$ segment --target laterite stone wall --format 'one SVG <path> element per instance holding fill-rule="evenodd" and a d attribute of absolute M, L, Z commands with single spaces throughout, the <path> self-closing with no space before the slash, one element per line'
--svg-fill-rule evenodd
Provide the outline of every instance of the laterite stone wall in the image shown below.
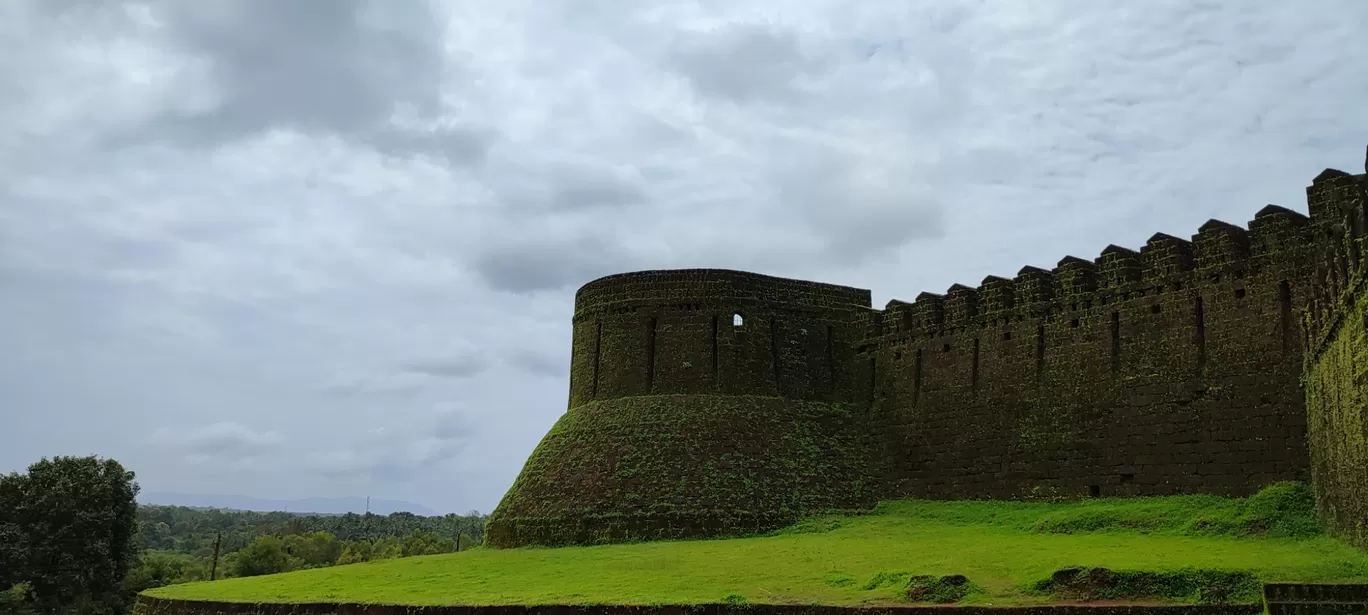
<path fill-rule="evenodd" d="M 1305 324 L 1310 351 L 1306 358 L 1306 389 L 1311 477 L 1321 515 L 1336 533 L 1361 546 L 1368 547 L 1368 385 L 1368 272 L 1365 268 L 1363 243 L 1368 231 L 1364 208 L 1368 206 L 1368 175 L 1351 176 L 1342 172 L 1326 171 L 1308 190 L 1308 200 L 1317 225 L 1318 262 L 1315 292 Z"/>
<path fill-rule="evenodd" d="M 1111 245 L 1093 260 L 1067 256 L 1051 268 L 1025 267 L 1012 277 L 987 276 L 977 287 L 959 285 L 873 310 L 868 290 L 725 270 L 700 269 L 627 273 L 591 281 L 576 294 L 568 412 L 542 442 L 489 522 L 492 545 L 591 542 L 745 533 L 762 530 L 816 510 L 859 508 L 885 498 L 1011 498 L 1202 493 L 1245 495 L 1280 480 L 1313 480 L 1323 514 L 1337 531 L 1368 545 L 1368 424 L 1363 391 L 1368 372 L 1365 309 L 1360 306 L 1365 218 L 1364 177 L 1327 169 L 1308 190 L 1308 215 L 1269 204 L 1244 227 L 1211 219 L 1188 239 L 1157 233 L 1137 250 Z"/>
<path fill-rule="evenodd" d="M 1156 233 L 1139 252 L 1112 245 L 1093 261 L 1068 256 L 1051 270 L 1026 267 L 1011 279 L 989 276 L 977 289 L 956 285 L 943 295 L 924 293 L 913 303 L 894 303 L 872 316 L 858 354 L 872 385 L 869 399 L 890 467 L 887 495 L 938 498 L 1161 495 L 1193 492 L 1244 495 L 1277 480 L 1306 478 L 1305 407 L 1299 385 L 1303 349 L 1294 309 L 1305 302 L 1311 270 L 1309 218 L 1284 208 L 1268 206 L 1245 228 L 1212 220 L 1189 240 Z"/>
<path fill-rule="evenodd" d="M 488 520 L 486 541 L 495 546 L 581 544 L 745 534 L 777 529 L 813 512 L 867 509 L 876 502 L 879 476 L 866 408 L 852 389 L 856 314 L 870 310 L 870 291 L 725 270 L 646 271 L 607 277 L 585 285 L 576 295 L 569 409 L 533 452 L 517 480 Z"/>

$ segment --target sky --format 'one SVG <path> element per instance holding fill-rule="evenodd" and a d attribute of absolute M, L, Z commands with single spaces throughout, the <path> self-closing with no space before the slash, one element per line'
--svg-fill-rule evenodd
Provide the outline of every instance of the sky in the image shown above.
<path fill-rule="evenodd" d="M 1046 1 L 666 1 L 170 0 L 4 0 L 0 17 L 0 471 L 18 471 L 44 456 L 93 454 L 116 459 L 135 471 L 144 491 L 238 494 L 267 498 L 366 496 L 413 501 L 440 512 L 491 511 L 541 437 L 566 409 L 573 292 L 596 276 L 647 268 L 721 267 L 870 288 L 876 305 L 1076 256 L 1093 259 L 1109 243 L 1138 249 L 1155 231 L 1190 237 L 1210 217 L 1243 225 L 1266 203 L 1306 212 L 1304 187 L 1325 167 L 1361 172 L 1368 141 L 1367 3 L 1358 0 Z"/>

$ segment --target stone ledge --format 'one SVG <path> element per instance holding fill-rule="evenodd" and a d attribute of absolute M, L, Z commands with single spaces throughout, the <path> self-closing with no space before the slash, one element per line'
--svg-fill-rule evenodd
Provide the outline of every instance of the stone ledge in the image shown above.
<path fill-rule="evenodd" d="M 1368 584 L 1331 583 L 1319 584 L 1285 583 L 1266 583 L 1264 587 L 1264 595 L 1269 615 L 1368 615 Z"/>
<path fill-rule="evenodd" d="M 417 606 L 331 603 L 263 604 L 176 600 L 139 596 L 133 611 L 134 615 L 733 615 L 886 615 L 953 612 L 954 615 L 1257 615 L 1263 611 L 1263 605 L 1055 605 L 1029 606 L 945 606 L 919 605 L 879 607 L 750 604 L 746 605 L 714 604 L 637 606 L 615 605 L 591 606 L 551 605 L 527 606 Z"/>

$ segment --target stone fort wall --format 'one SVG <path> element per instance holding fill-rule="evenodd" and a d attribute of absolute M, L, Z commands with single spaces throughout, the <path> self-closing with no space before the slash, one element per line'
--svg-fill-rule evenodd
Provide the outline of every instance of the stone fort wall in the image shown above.
<path fill-rule="evenodd" d="M 989 276 L 975 287 L 960 285 L 873 309 L 868 290 L 719 269 L 648 271 L 611 276 L 587 283 L 576 295 L 568 411 L 539 447 L 490 521 L 491 545 L 506 546 L 551 540 L 518 528 L 559 527 L 571 519 L 607 540 L 721 535 L 781 500 L 774 523 L 820 508 L 857 508 L 880 498 L 1009 498 L 1206 493 L 1244 495 L 1278 480 L 1312 480 L 1324 515 L 1340 531 L 1368 545 L 1368 310 L 1362 238 L 1368 231 L 1364 177 L 1327 170 L 1308 189 L 1308 216 L 1269 204 L 1243 227 L 1211 219 L 1187 239 L 1157 233 L 1137 250 L 1111 245 L 1093 260 L 1067 256 L 1050 269 L 1025 267 L 1012 277 Z M 632 520 L 654 507 L 667 506 L 667 533 L 616 529 L 614 515 Z M 569 489 L 567 473 L 592 477 L 592 483 Z M 643 464 L 637 457 L 657 453 L 676 456 Z M 669 417 L 672 407 L 692 418 Z"/>
<path fill-rule="evenodd" d="M 943 295 L 923 293 L 912 303 L 895 302 L 868 315 L 857 361 L 868 386 L 872 415 L 889 460 L 888 495 L 939 498 L 989 497 L 1010 498 L 1035 495 L 1112 496 L 1193 493 L 1248 494 L 1273 481 L 1306 477 L 1306 419 L 1299 381 L 1303 349 L 1294 309 L 1307 301 L 1311 222 L 1305 215 L 1268 205 L 1244 228 L 1212 219 L 1189 240 L 1157 233 L 1138 251 L 1111 246 L 1093 261 L 1067 256 L 1052 271 L 1026 266 L 1012 279 L 989 276 L 976 288 L 956 285 Z"/>
<path fill-rule="evenodd" d="M 1363 547 L 1368 547 L 1368 266 L 1364 245 L 1368 232 L 1368 174 L 1354 176 L 1337 170 L 1326 170 L 1308 190 L 1308 204 L 1316 226 L 1316 264 L 1309 307 L 1304 322 L 1306 341 L 1305 373 L 1311 482 L 1316 492 L 1320 515 L 1338 534 Z"/>
<path fill-rule="evenodd" d="M 774 396 L 813 401 L 843 401 L 852 399 L 854 346 L 861 333 L 856 327 L 856 315 L 869 309 L 871 298 L 868 290 L 726 270 L 700 269 L 628 273 L 602 278 L 583 286 L 576 295 L 569 407 L 637 395 L 688 394 Z"/>
<path fill-rule="evenodd" d="M 1149 495 L 1196 492 L 1246 494 L 1276 480 L 1305 478 L 1308 465 L 1305 405 L 1299 383 L 1304 345 L 1295 310 L 1308 299 L 1313 225 L 1306 215 L 1268 205 L 1245 227 L 1210 220 L 1189 240 L 1157 233 L 1139 251 L 1113 246 L 1093 261 L 1067 256 L 1053 270 L 1025 267 L 1013 278 L 988 277 L 976 288 L 956 285 L 943 295 L 923 293 L 910 303 L 892 301 L 882 310 L 871 309 L 868 290 L 723 270 L 649 271 L 612 276 L 589 283 L 577 293 L 569 407 L 630 396 L 671 394 L 756 395 L 862 404 L 875 437 L 887 497 L 1028 497 L 1034 495 Z"/>

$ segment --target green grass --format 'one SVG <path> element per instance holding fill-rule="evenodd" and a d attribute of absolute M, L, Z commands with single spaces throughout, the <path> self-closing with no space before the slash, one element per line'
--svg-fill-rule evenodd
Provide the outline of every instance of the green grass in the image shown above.
<path fill-rule="evenodd" d="M 1368 553 L 1319 534 L 1305 485 L 1280 483 L 1249 499 L 1229 499 L 1211 496 L 1089 500 L 1072 502 L 900 501 L 882 503 L 872 514 L 854 517 L 818 517 L 764 537 L 559 548 L 489 549 L 161 588 L 147 592 L 156 597 L 251 602 L 362 602 L 425 605 L 450 604 L 684 604 L 720 602 L 862 604 L 899 603 L 912 575 L 965 575 L 972 589 L 961 604 L 1022 604 L 1058 601 L 1068 596 L 1048 594 L 1052 573 L 1069 567 L 1101 567 L 1117 571 L 1118 587 L 1152 587 L 1158 593 L 1120 597 L 1148 601 L 1197 601 L 1205 579 L 1234 579 L 1235 601 L 1257 601 L 1257 586 L 1239 581 L 1252 575 L 1259 581 L 1368 581 Z"/>

